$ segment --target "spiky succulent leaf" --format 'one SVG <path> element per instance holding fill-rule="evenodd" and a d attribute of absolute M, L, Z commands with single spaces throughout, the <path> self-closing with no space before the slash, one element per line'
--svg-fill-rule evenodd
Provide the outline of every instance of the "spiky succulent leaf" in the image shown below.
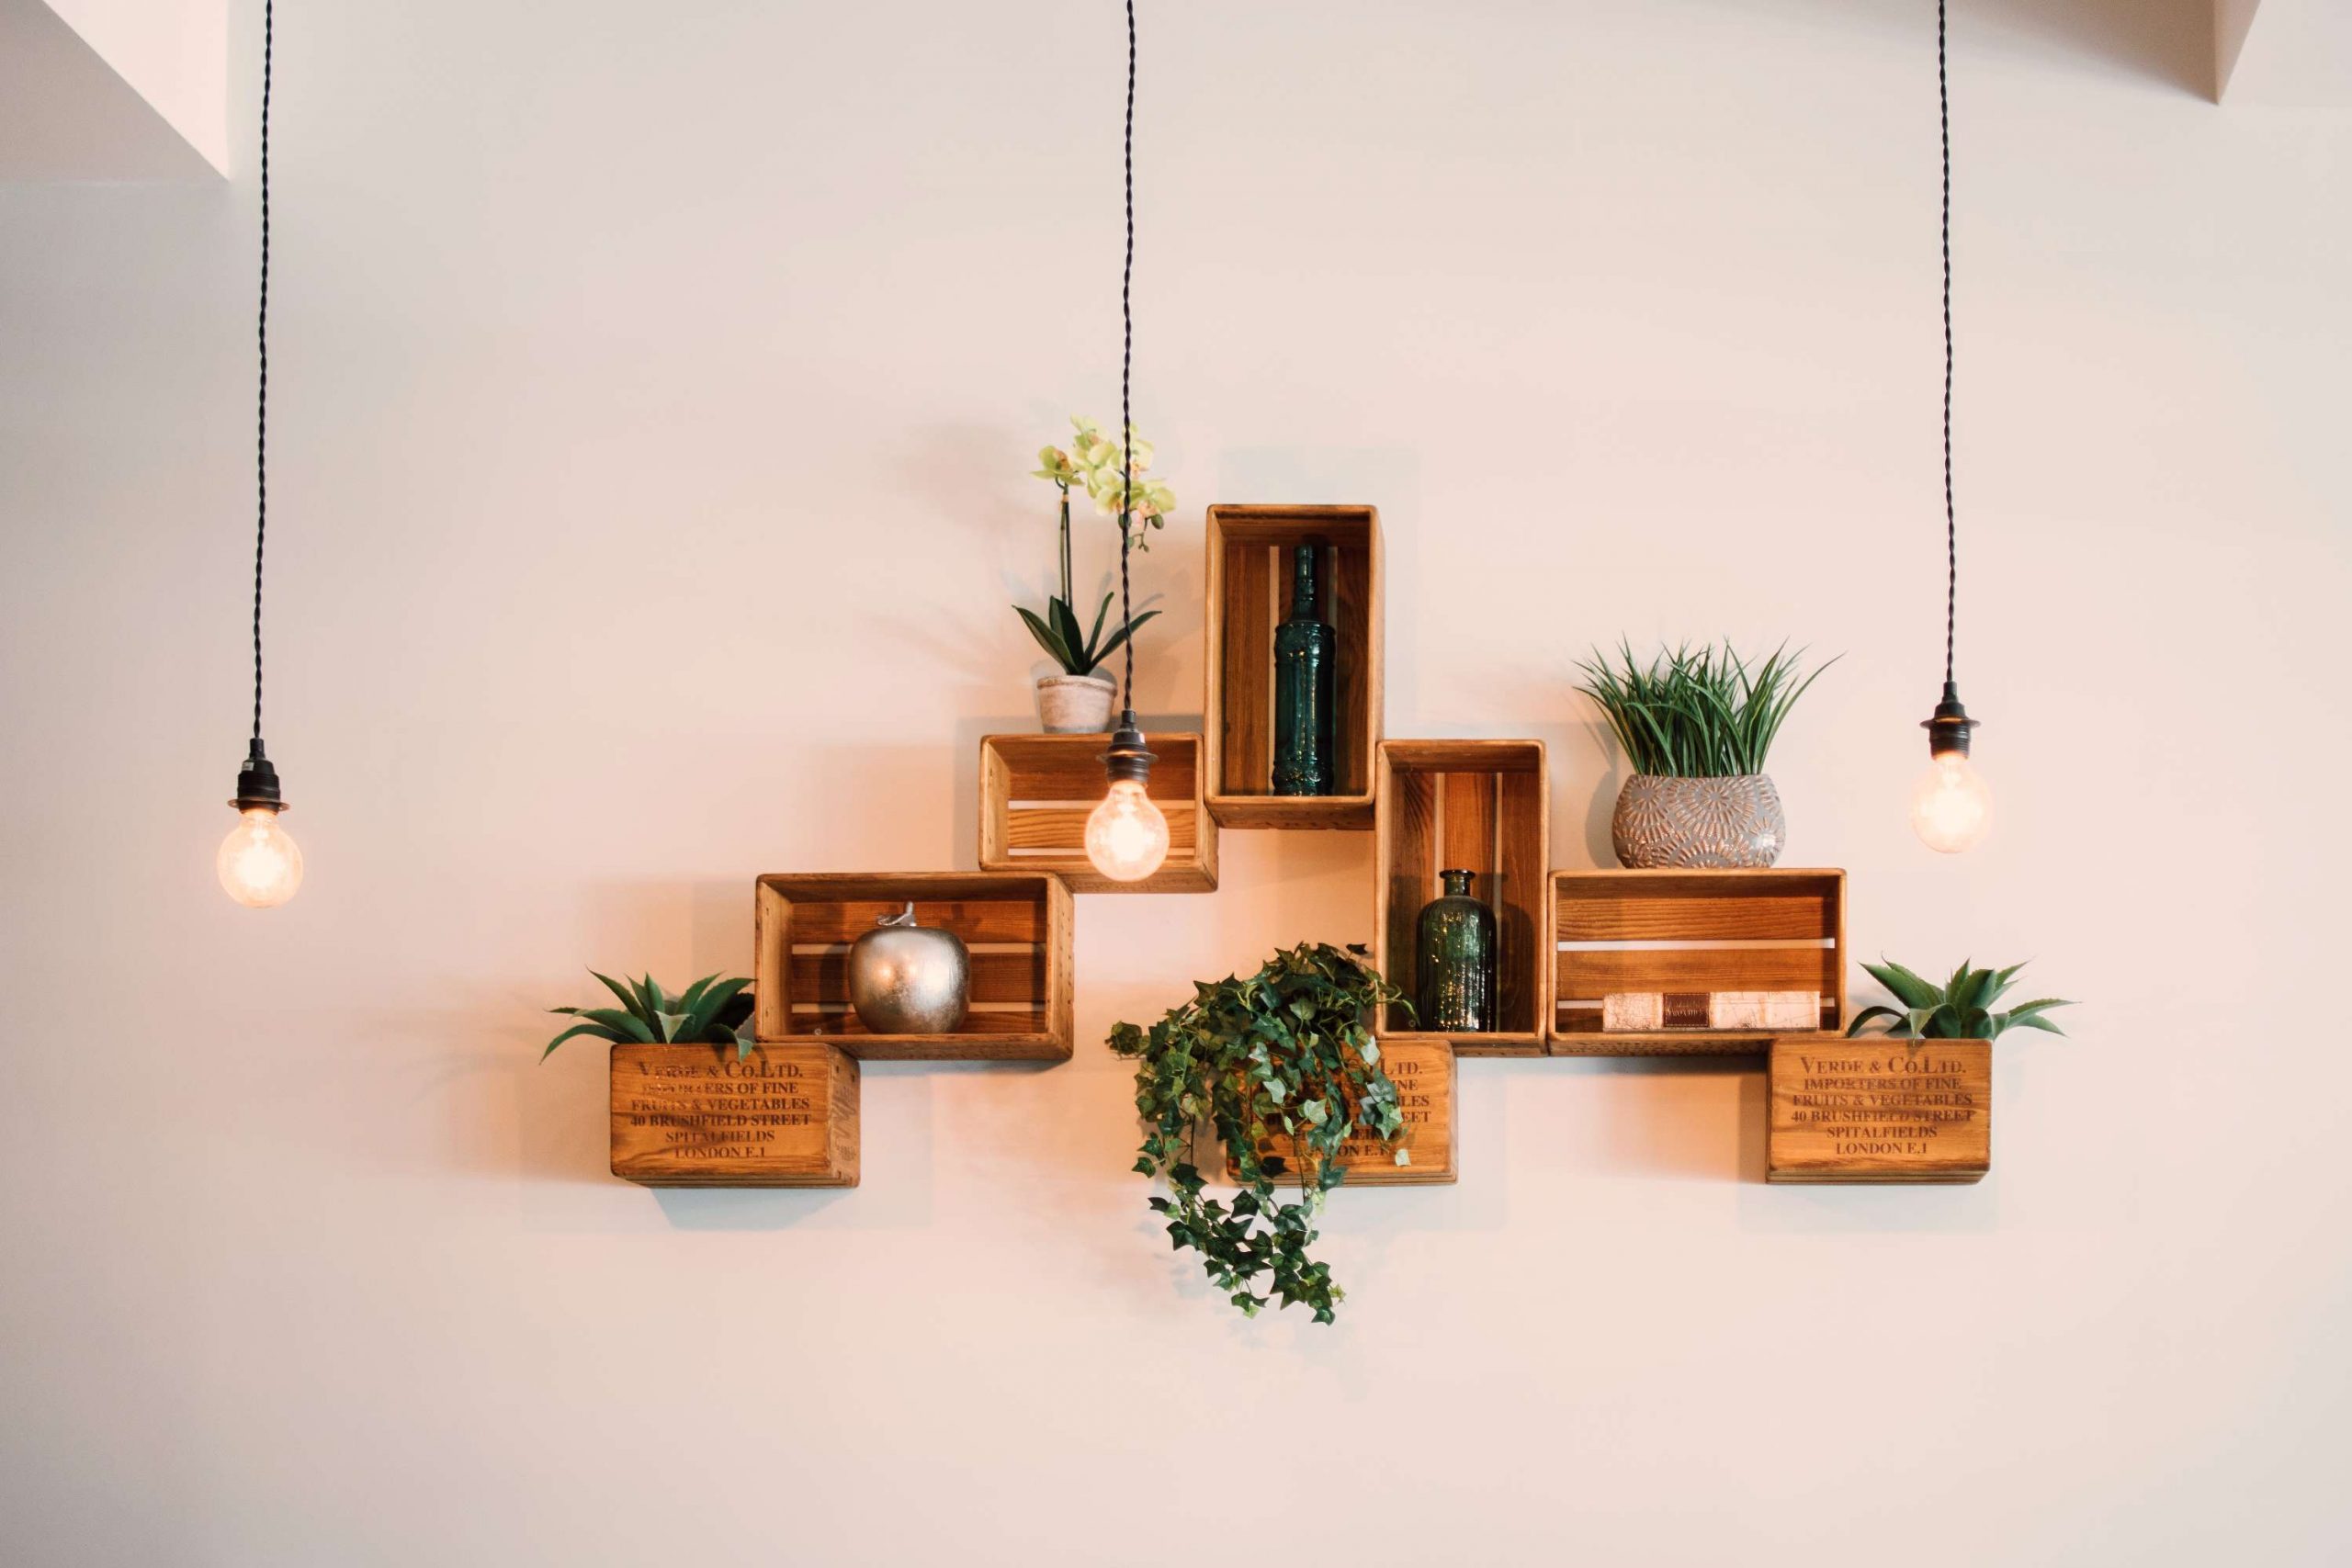
<path fill-rule="evenodd" d="M 1964 962 L 1943 987 L 1936 987 L 1905 966 L 1884 961 L 1862 966 L 1905 1005 L 1900 1009 L 1875 1006 L 1861 1010 L 1849 1027 L 1849 1035 L 1860 1034 L 1869 1025 L 1883 1021 L 1901 1025 L 1889 1032 L 1917 1038 L 1992 1040 L 2011 1028 L 2034 1028 L 2063 1035 L 2064 1032 L 2043 1015 L 2052 1008 L 2073 1005 L 2063 998 L 2046 998 L 2025 1002 L 2006 1011 L 1994 1011 L 1991 1005 L 2007 990 L 2024 964 L 1997 970 L 1977 968 Z"/>
<path fill-rule="evenodd" d="M 651 1028 L 633 1012 L 622 1010 L 606 1008 L 590 1009 L 561 1008 L 549 1010 L 589 1020 L 615 1032 L 616 1039 L 646 1043 L 656 1043 L 656 1037 Z"/>
<path fill-rule="evenodd" d="M 543 1050 L 541 1059 L 543 1063 L 560 1044 L 577 1035 L 587 1034 L 616 1043 L 624 1043 L 624 1038 L 601 1024 L 594 1023 L 578 1023 L 568 1028 L 550 1040 Z"/>
<path fill-rule="evenodd" d="M 1879 964 L 1863 964 L 1862 967 L 1900 1001 L 1911 1009 L 1932 1009 L 1944 999 L 1941 990 L 1901 964 L 1883 959 Z"/>
<path fill-rule="evenodd" d="M 706 982 L 698 983 L 701 992 L 695 1004 L 689 1011 L 687 1023 L 682 1037 L 690 1040 L 733 1038 L 733 1032 L 718 1021 L 729 1002 L 752 983 L 741 977 L 721 980 L 715 974 Z"/>
<path fill-rule="evenodd" d="M 624 1008 L 635 1014 L 639 1006 L 639 997 L 632 988 L 608 976 L 591 969 L 590 973 L 616 997 Z"/>

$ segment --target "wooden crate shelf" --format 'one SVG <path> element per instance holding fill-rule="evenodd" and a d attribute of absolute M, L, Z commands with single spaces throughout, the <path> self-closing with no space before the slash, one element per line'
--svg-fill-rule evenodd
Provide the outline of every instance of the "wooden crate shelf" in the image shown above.
<path fill-rule="evenodd" d="M 1073 1053 L 1073 927 L 1071 894 L 1060 878 L 1048 872 L 770 874 L 756 882 L 754 1025 L 760 1041 L 833 1044 L 860 1058 L 892 1060 L 1067 1060 Z M 921 924 L 953 931 L 972 949 L 971 1010 L 958 1032 L 933 1036 L 868 1033 L 847 1002 L 847 954 L 851 942 L 911 899 Z"/>
<path fill-rule="evenodd" d="M 1382 1064 L 1396 1085 L 1407 1124 L 1402 1146 L 1410 1156 L 1410 1164 L 1397 1166 L 1393 1151 L 1374 1138 L 1351 1139 L 1342 1144 L 1338 1162 L 1347 1173 L 1341 1187 L 1450 1184 L 1458 1180 L 1455 1094 L 1457 1080 L 1454 1052 L 1442 1037 L 1419 1036 L 1381 1042 Z M 1290 1156 L 1283 1139 L 1263 1151 Z M 1228 1179 L 1238 1179 L 1229 1155 L 1226 1166 Z"/>
<path fill-rule="evenodd" d="M 855 1187 L 860 1176 L 859 1112 L 859 1063 L 831 1045 L 763 1043 L 741 1059 L 734 1046 L 696 1043 L 620 1043 L 610 1048 L 610 1168 L 615 1176 L 651 1187 Z"/>
<path fill-rule="evenodd" d="M 1992 1042 L 1982 1040 L 1898 1041 L 1877 1035 L 1850 1040 L 1821 1036 L 1781 1036 L 1771 1041 L 1769 1071 L 1768 1180 L 1774 1183 L 1882 1184 L 1966 1184 L 1980 1180 L 1989 1171 Z"/>
<path fill-rule="evenodd" d="M 1476 872 L 1473 893 L 1495 908 L 1499 943 L 1498 1030 L 1449 1035 L 1424 1031 L 1394 1008 L 1379 1031 L 1385 1043 L 1448 1039 L 1462 1055 L 1543 1055 L 1549 1027 L 1552 964 L 1544 961 L 1550 883 L 1548 771 L 1544 744 L 1537 740 L 1398 740 L 1382 742 L 1376 761 L 1374 964 L 1409 996 L 1416 990 L 1415 958 L 1419 912 L 1442 890 L 1438 873 L 1449 867 Z"/>
<path fill-rule="evenodd" d="M 1847 1009 L 1844 873 L 1840 870 L 1563 871 L 1552 876 L 1550 957 L 1553 965 L 1550 1051 L 1556 1055 L 1738 1055 L 1762 1053 L 1779 1032 L 1604 1032 L 1600 1028 L 1601 998 L 1609 992 L 1634 991 L 1810 990 L 1821 993 L 1821 1030 L 1835 1032 Z"/>
<path fill-rule="evenodd" d="M 1374 825 L 1374 773 L 1383 716 L 1381 545 L 1376 508 L 1366 506 L 1222 505 L 1208 508 L 1206 528 L 1204 762 L 1207 807 L 1227 828 L 1370 829 Z M 1337 634 L 1336 789 L 1327 796 L 1282 796 L 1272 794 L 1273 632 L 1290 607 L 1292 578 L 1281 553 L 1305 544 L 1325 549 L 1326 615 Z"/>
<path fill-rule="evenodd" d="M 987 871 L 1051 871 L 1077 893 L 1187 893 L 1214 891 L 1217 883 L 1217 823 L 1205 808 L 1200 762 L 1204 741 L 1199 734 L 1152 733 L 1146 741 L 1156 756 L 1146 792 L 1169 819 L 1170 845 L 1167 861 L 1152 876 L 1138 882 L 1117 882 L 1096 871 L 1083 851 L 1086 819 L 1108 788 L 1101 757 L 1110 739 L 1102 735 L 1012 734 L 985 737 L 980 743 L 979 863 Z"/>

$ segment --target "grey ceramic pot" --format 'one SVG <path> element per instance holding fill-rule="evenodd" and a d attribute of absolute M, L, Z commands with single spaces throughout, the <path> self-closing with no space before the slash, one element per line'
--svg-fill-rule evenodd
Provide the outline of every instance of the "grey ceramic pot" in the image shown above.
<path fill-rule="evenodd" d="M 1762 774 L 1696 779 L 1637 773 L 1626 781 L 1615 807 L 1611 827 L 1613 851 L 1627 868 L 1761 868 L 1774 865 L 1785 841 L 1785 816 L 1770 777 Z"/>

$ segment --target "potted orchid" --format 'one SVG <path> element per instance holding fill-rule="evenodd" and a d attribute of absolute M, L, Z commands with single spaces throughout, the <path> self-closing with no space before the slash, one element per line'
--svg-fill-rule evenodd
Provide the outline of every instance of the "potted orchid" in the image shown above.
<path fill-rule="evenodd" d="M 1044 615 L 1017 605 L 1013 607 L 1036 641 L 1059 667 L 1061 672 L 1042 677 L 1035 683 L 1041 725 L 1047 734 L 1107 732 L 1117 689 L 1114 682 L 1098 672 L 1102 664 L 1158 611 L 1148 611 L 1103 634 L 1113 593 L 1106 592 L 1090 629 L 1082 629 L 1075 611 L 1071 552 L 1070 491 L 1074 486 L 1084 490 L 1101 514 L 1117 516 L 1125 491 L 1132 479 L 1131 513 L 1136 549 L 1148 548 L 1148 530 L 1161 526 L 1175 500 L 1166 482 L 1143 477 L 1154 457 L 1151 446 L 1128 429 L 1128 448 L 1106 437 L 1094 421 L 1073 416 L 1076 435 L 1069 451 L 1050 446 L 1040 450 L 1036 477 L 1056 484 L 1059 493 L 1059 595 L 1050 597 Z"/>

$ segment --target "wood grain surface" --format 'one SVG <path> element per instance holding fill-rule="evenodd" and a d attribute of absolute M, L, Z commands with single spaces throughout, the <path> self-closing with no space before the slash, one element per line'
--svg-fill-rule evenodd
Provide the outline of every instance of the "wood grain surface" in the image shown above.
<path fill-rule="evenodd" d="M 1874 1037 L 1857 1039 L 1781 1037 L 1770 1044 L 1768 1180 L 1777 1183 L 1950 1184 L 1976 1182 L 1989 1171 L 1992 1043 L 1982 1040 L 1905 1042 Z"/>
<path fill-rule="evenodd" d="M 1379 520 L 1374 507 L 1226 505 L 1208 508 L 1206 533 L 1204 775 L 1210 784 L 1205 804 L 1220 824 L 1227 828 L 1365 829 L 1373 828 L 1374 758 L 1382 725 L 1383 597 Z M 1273 629 L 1289 606 L 1293 578 L 1283 553 L 1303 544 L 1324 548 L 1325 614 L 1336 631 L 1335 789 L 1329 796 L 1281 796 L 1272 794 Z"/>
<path fill-rule="evenodd" d="M 989 871 L 1047 871 L 1060 876 L 1074 893 L 1184 893 L 1215 891 L 1217 879 L 1217 822 L 1206 810 L 1201 765 L 1203 737 L 1193 733 L 1148 733 L 1147 745 L 1157 755 L 1145 791 L 1168 819 L 1170 845 L 1167 860 L 1155 874 L 1136 882 L 1118 882 L 1097 872 L 1084 852 L 1085 822 L 1108 788 L 1102 757 L 1108 736 L 1023 734 L 988 736 L 980 741 L 979 863 Z"/>
<path fill-rule="evenodd" d="M 841 1050 L 820 1044 L 763 1044 L 741 1061 L 731 1045 L 614 1044 L 609 1059 L 611 1171 L 624 1179 L 656 1187 L 854 1187 L 860 1177 L 858 1063 Z"/>
<path fill-rule="evenodd" d="M 755 894 L 754 1032 L 763 1042 L 825 1042 L 868 1060 L 1067 1060 L 1073 1051 L 1074 926 L 1070 889 L 1050 871 L 771 874 L 758 878 Z M 847 1004 L 846 965 L 849 943 L 911 900 L 920 924 L 953 931 L 972 951 L 972 1006 L 964 1024 L 953 1034 L 888 1035 L 868 1032 Z"/>
<path fill-rule="evenodd" d="M 1542 949 L 1547 925 L 1549 834 L 1548 761 L 1541 740 L 1391 740 L 1381 743 L 1376 759 L 1374 960 L 1376 967 L 1409 995 L 1413 994 L 1419 910 L 1443 890 L 1439 873 L 1451 867 L 1476 873 L 1472 893 L 1494 908 L 1498 925 L 1498 1031 L 1443 1035 L 1419 1030 L 1400 1007 L 1384 1020 L 1383 1040 L 1448 1039 L 1461 1055 L 1539 1055 L 1546 1049 L 1551 968 Z"/>

